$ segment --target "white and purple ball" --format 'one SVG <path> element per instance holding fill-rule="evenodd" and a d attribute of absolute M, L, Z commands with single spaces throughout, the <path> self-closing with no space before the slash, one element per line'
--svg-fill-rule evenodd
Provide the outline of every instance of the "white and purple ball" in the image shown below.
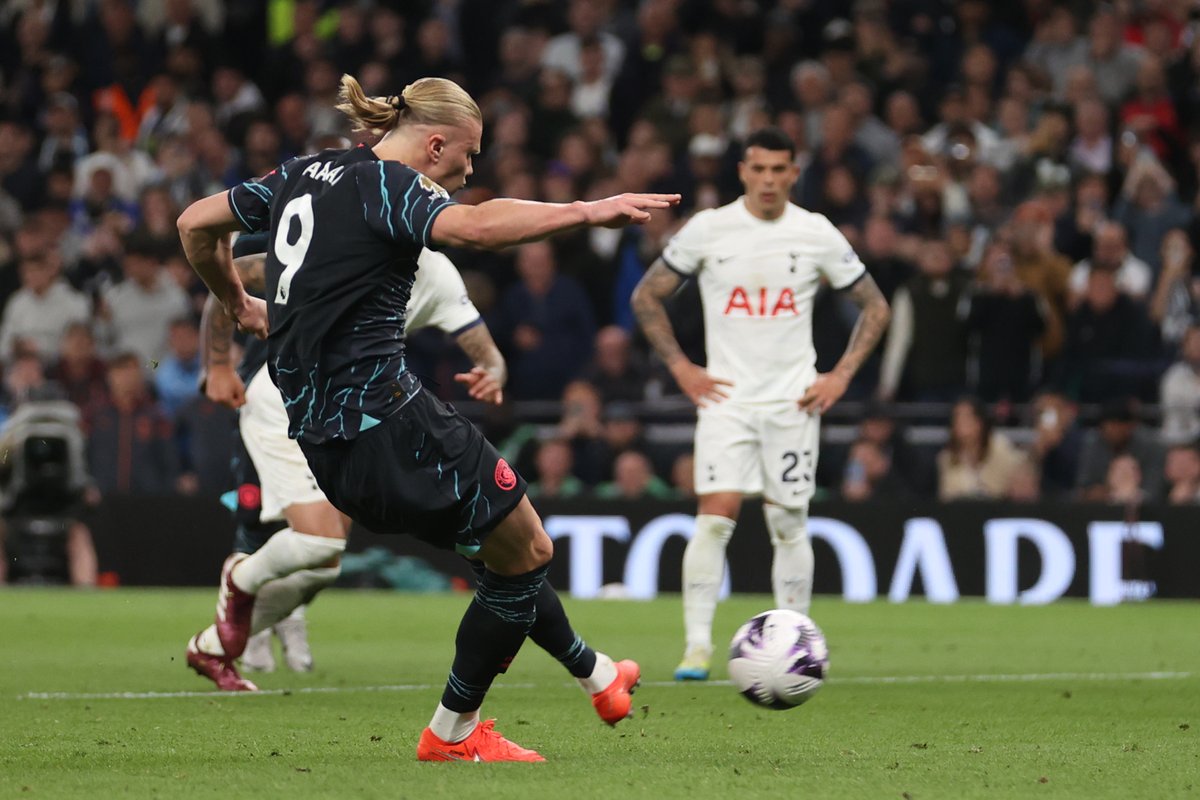
<path fill-rule="evenodd" d="M 757 705 L 777 710 L 785 710 L 802 704 L 812 697 L 825 681 L 829 663 L 827 646 L 823 633 L 810 618 L 798 612 L 784 609 L 775 609 L 756 615 L 737 631 L 731 642 L 728 669 L 731 680 L 742 695 Z"/>

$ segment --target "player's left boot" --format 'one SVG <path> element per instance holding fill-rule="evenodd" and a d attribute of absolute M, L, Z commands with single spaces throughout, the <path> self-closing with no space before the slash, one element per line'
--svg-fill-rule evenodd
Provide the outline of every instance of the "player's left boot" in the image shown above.
<path fill-rule="evenodd" d="M 275 634 L 280 640 L 282 646 L 285 662 L 290 670 L 297 672 L 310 672 L 313 668 L 313 660 L 307 637 L 307 627 L 305 618 L 301 616 L 290 616 L 275 624 L 273 629 Z"/>
<path fill-rule="evenodd" d="M 243 553 L 233 553 L 226 559 L 222 568 L 219 593 L 216 609 L 216 628 L 221 645 L 227 658 L 232 661 L 243 654 L 250 635 L 252 615 L 255 597 L 237 587 L 232 580 L 232 572 L 236 565 L 247 556 Z"/>
<path fill-rule="evenodd" d="M 422 733 L 417 748 L 417 756 L 419 761 L 538 762 L 546 761 L 537 751 L 524 748 L 509 740 L 494 729 L 494 718 L 480 722 L 469 736 L 460 742 L 451 743 L 443 740 L 427 727 Z"/>
<path fill-rule="evenodd" d="M 252 682 L 241 677 L 231 659 L 203 652 L 199 649 L 199 634 L 190 640 L 185 654 L 188 666 L 200 675 L 213 681 L 221 691 L 258 691 L 258 687 Z"/>
<path fill-rule="evenodd" d="M 592 696 L 592 703 L 599 717 L 611 726 L 615 726 L 620 721 L 632 716 L 632 695 L 640 683 L 640 667 L 635 661 L 626 659 L 615 663 L 617 676 L 608 687 Z"/>

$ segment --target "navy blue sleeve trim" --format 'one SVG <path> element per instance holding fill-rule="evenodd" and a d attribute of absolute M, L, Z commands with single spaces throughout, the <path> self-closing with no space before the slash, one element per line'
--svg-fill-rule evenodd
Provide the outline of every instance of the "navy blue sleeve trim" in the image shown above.
<path fill-rule="evenodd" d="M 430 237 L 432 230 L 432 226 L 435 220 L 445 209 L 458 204 L 454 201 L 449 201 L 433 210 L 425 224 L 421 237 L 423 246 L 435 251 L 437 251 L 437 247 Z"/>
<path fill-rule="evenodd" d="M 473 321 L 465 325 L 450 333 L 449 335 L 455 338 L 469 330 L 470 330 L 484 323 L 483 317 L 478 317 Z"/>
<path fill-rule="evenodd" d="M 845 291 L 850 289 L 868 275 L 868 271 L 864 268 L 853 280 L 841 287 L 833 287 L 838 291 Z"/>

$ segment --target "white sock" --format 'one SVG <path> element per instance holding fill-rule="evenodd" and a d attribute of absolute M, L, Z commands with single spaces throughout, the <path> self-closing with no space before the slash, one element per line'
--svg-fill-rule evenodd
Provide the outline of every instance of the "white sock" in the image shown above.
<path fill-rule="evenodd" d="M 596 663 L 593 671 L 589 677 L 577 679 L 581 686 L 587 693 L 594 695 L 607 689 L 617 677 L 617 669 L 612 659 L 605 654 L 596 651 Z"/>
<path fill-rule="evenodd" d="M 814 560 L 811 542 L 807 532 L 807 509 L 788 509 L 764 502 L 764 513 L 774 550 L 772 570 L 772 581 L 776 606 L 808 614 L 811 602 Z"/>
<path fill-rule="evenodd" d="M 479 715 L 478 710 L 466 713 L 462 713 L 451 711 L 439 703 L 429 726 L 433 733 L 445 742 L 454 743 L 463 741 L 474 731 L 479 722 Z"/>
<path fill-rule="evenodd" d="M 318 536 L 296 532 L 289 528 L 285 528 L 272 535 L 260 549 L 237 564 L 232 573 L 233 583 L 244 592 L 255 594 L 269 581 L 281 578 L 303 569 L 314 569 L 324 565 L 342 553 L 346 545 L 345 539 Z"/>
<path fill-rule="evenodd" d="M 200 633 L 197 639 L 197 646 L 200 651 L 207 654 L 217 656 L 224 656 L 225 652 L 221 644 L 215 625 L 210 626 Z"/>
<path fill-rule="evenodd" d="M 340 573 L 340 567 L 326 567 L 324 568 L 302 570 L 264 584 L 257 594 L 252 616 L 251 629 L 252 635 L 271 627 L 280 621 L 299 611 L 312 600 L 317 593 L 334 582 Z"/>
<path fill-rule="evenodd" d="M 712 651 L 712 625 L 724 572 L 726 547 L 736 524 L 734 520 L 715 515 L 697 515 L 694 535 L 685 549 L 682 573 L 685 631 L 688 650 L 698 648 Z"/>

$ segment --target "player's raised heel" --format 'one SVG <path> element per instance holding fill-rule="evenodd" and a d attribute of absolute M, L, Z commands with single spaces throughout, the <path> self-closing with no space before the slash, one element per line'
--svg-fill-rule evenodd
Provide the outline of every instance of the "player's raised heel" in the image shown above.
<path fill-rule="evenodd" d="M 188 666 L 202 676 L 214 682 L 219 690 L 226 691 L 258 691 L 258 687 L 252 682 L 241 677 L 231 659 L 202 652 L 199 648 L 197 635 L 190 640 L 185 654 Z"/>
<path fill-rule="evenodd" d="M 708 679 L 710 674 L 710 668 L 711 652 L 700 648 L 691 648 L 685 654 L 683 659 L 674 672 L 674 679 L 678 681 L 704 681 Z"/>
<path fill-rule="evenodd" d="M 256 596 L 245 592 L 236 586 L 232 579 L 232 571 L 238 563 L 248 556 L 243 553 L 234 553 L 226 559 L 222 568 L 215 623 L 219 639 L 227 659 L 232 660 L 240 657 L 243 653 L 250 635 L 252 613 Z"/>
<path fill-rule="evenodd" d="M 632 716 L 632 695 L 640 684 L 641 673 L 639 665 L 634 661 L 626 659 L 615 663 L 617 676 L 607 688 L 593 695 L 592 702 L 597 713 L 603 721 L 613 727 L 622 720 Z"/>
<path fill-rule="evenodd" d="M 417 748 L 417 758 L 421 761 L 530 762 L 544 762 L 544 758 L 535 751 L 521 747 L 507 739 L 494 729 L 495 720 L 491 719 L 479 723 L 471 734 L 463 741 L 452 743 L 442 740 L 427 727 L 422 733 Z"/>

